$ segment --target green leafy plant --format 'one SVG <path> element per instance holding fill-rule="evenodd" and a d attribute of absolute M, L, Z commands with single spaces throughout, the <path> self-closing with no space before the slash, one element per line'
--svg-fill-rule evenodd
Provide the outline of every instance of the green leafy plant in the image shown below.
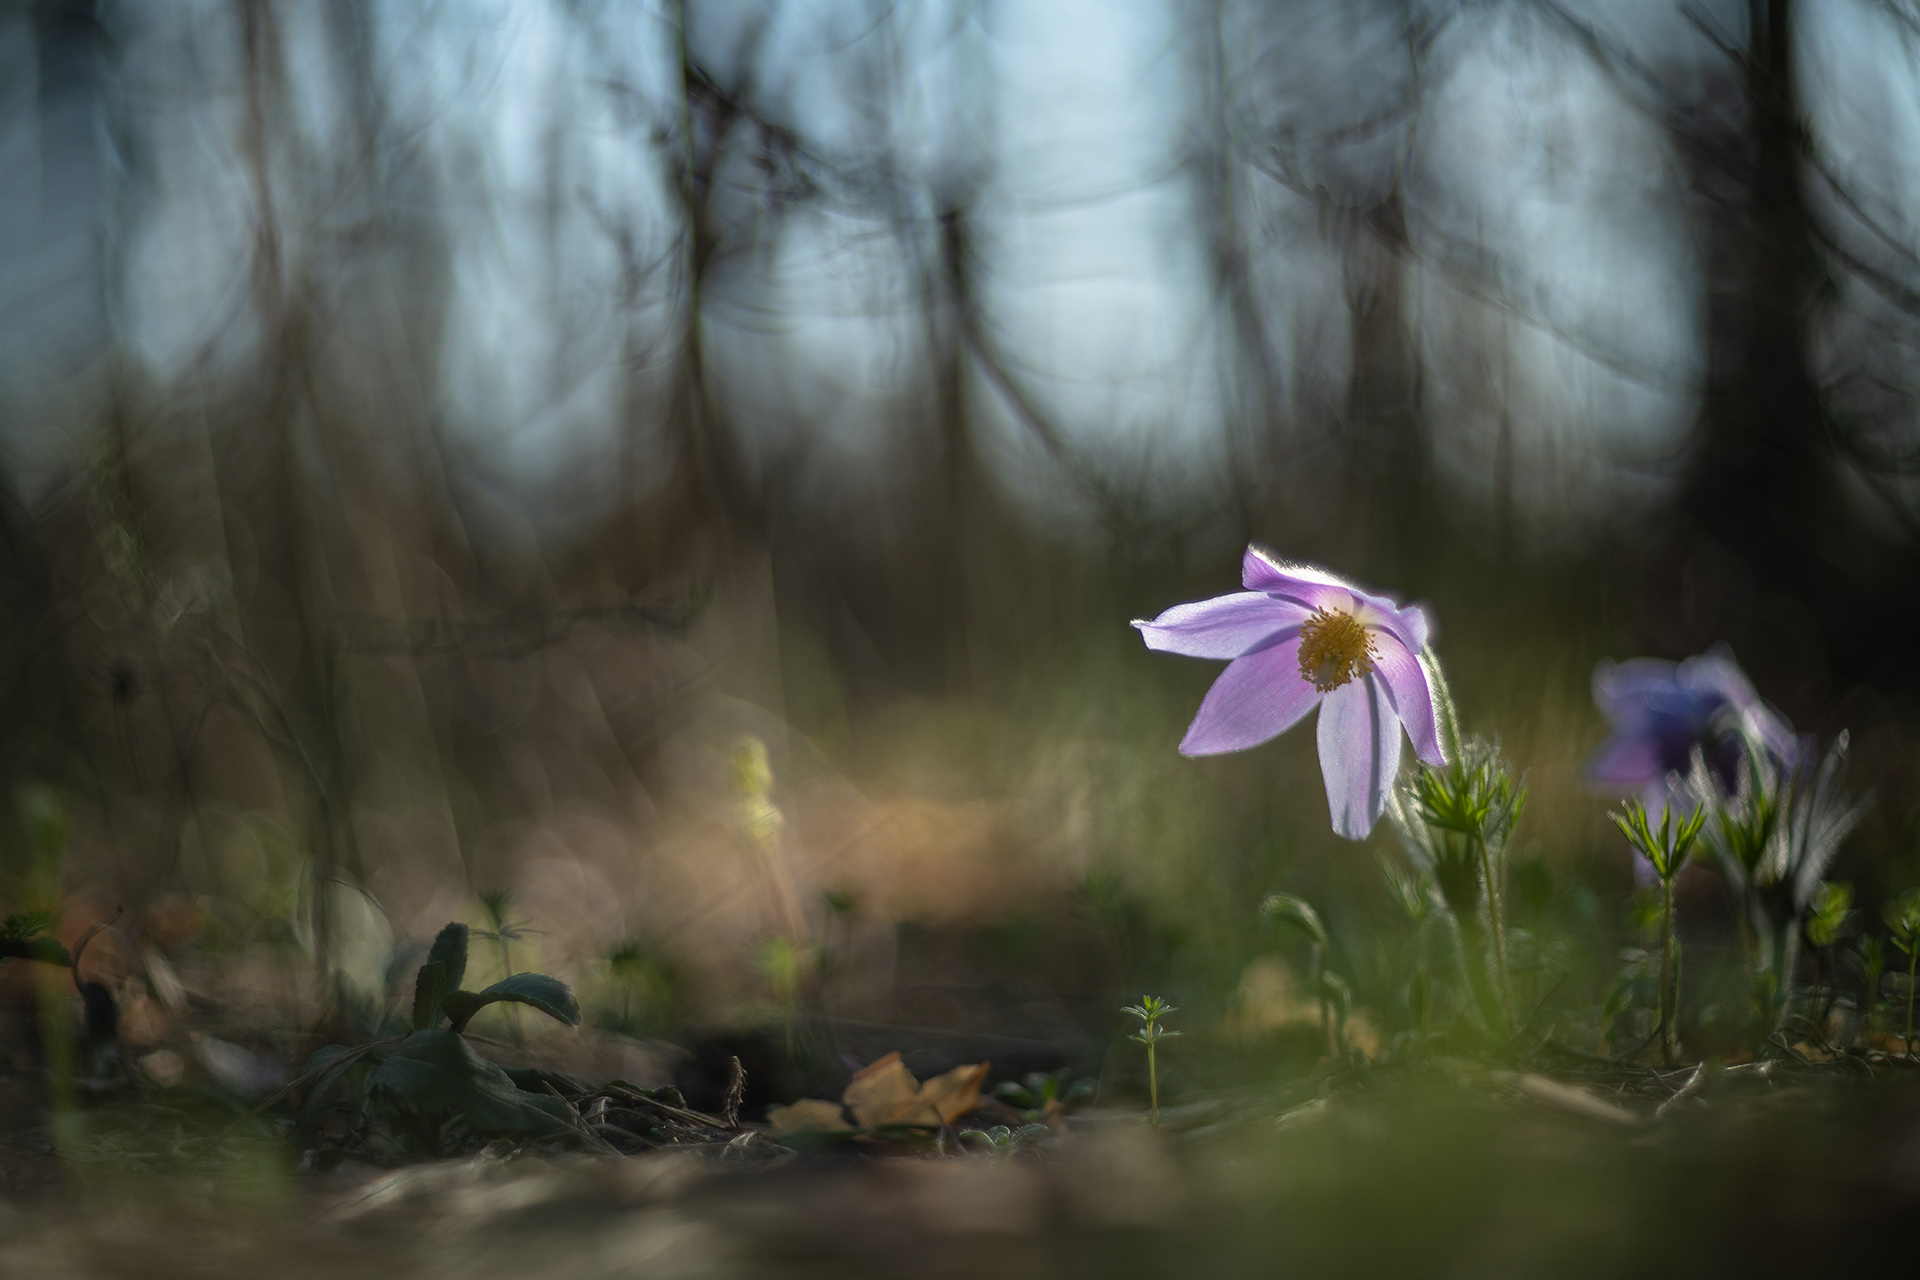
<path fill-rule="evenodd" d="M 1915 999 L 1914 983 L 1917 963 L 1920 963 L 1920 888 L 1908 891 L 1885 909 L 1885 919 L 1890 929 L 1893 943 L 1908 955 L 1904 1042 L 1907 1055 L 1913 1056 L 1913 1015 Z"/>
<path fill-rule="evenodd" d="M 1813 949 L 1815 1005 L 1815 1031 L 1824 1041 L 1828 1014 L 1832 1000 L 1831 990 L 1837 977 L 1833 960 L 1836 945 L 1846 930 L 1852 916 L 1853 891 L 1850 884 L 1821 881 L 1812 899 L 1804 924 L 1807 940 Z M 1827 962 L 1823 969 L 1821 958 L 1824 953 Z"/>
<path fill-rule="evenodd" d="M 1125 1007 L 1121 1011 L 1136 1017 L 1143 1023 L 1142 1028 L 1128 1038 L 1144 1044 L 1147 1052 L 1152 1123 L 1157 1127 L 1160 1117 L 1157 1082 L 1156 1046 L 1160 1040 L 1181 1035 L 1179 1031 L 1171 1031 L 1159 1025 L 1159 1020 L 1178 1010 L 1159 997 L 1144 994 L 1139 1005 Z"/>
<path fill-rule="evenodd" d="M 1671 1066 L 1677 1055 L 1675 1019 L 1680 971 L 1680 945 L 1673 928 L 1674 911 L 1673 880 L 1691 853 L 1708 815 L 1704 805 L 1676 824 L 1671 803 L 1664 805 L 1658 831 L 1652 828 L 1646 808 L 1640 801 L 1629 799 L 1621 811 L 1608 814 L 1633 848 L 1649 860 L 1661 885 L 1660 1035 L 1663 1061 Z"/>
<path fill-rule="evenodd" d="M 1096 1083 L 1092 1078 L 1073 1079 L 1070 1070 L 1064 1068 L 1050 1073 L 1029 1073 L 1022 1082 L 1004 1081 L 993 1090 L 993 1097 L 1016 1109 L 1025 1123 L 1045 1123 L 1069 1110 L 1076 1104 L 1091 1100 L 1096 1090 Z"/>
<path fill-rule="evenodd" d="M 1027 1123 L 1016 1129 L 1003 1125 L 996 1125 L 984 1130 L 978 1129 L 962 1130 L 958 1136 L 962 1144 L 1001 1158 L 1009 1157 L 1049 1135 L 1051 1131 L 1047 1125 L 1039 1123 Z"/>
<path fill-rule="evenodd" d="M 412 1032 L 404 1037 L 351 1047 L 332 1045 L 315 1053 L 291 1089 L 303 1090 L 296 1131 L 307 1134 L 314 1112 L 330 1090 L 359 1065 L 371 1065 L 364 1075 L 364 1095 L 371 1109 L 384 1108 L 428 1148 L 444 1147 L 456 1123 L 477 1136 L 539 1137 L 571 1131 L 585 1135 L 576 1113 L 539 1070 L 506 1070 L 476 1053 L 465 1034 L 474 1016 L 492 1003 L 526 1005 L 570 1026 L 580 1024 L 579 1006 L 567 983 L 540 973 L 516 973 L 477 992 L 463 989 L 470 937 L 468 926 L 455 922 L 440 931 L 416 977 L 411 1012 Z"/>
<path fill-rule="evenodd" d="M 1750 970 L 1771 969 L 1778 998 L 1772 1021 L 1776 1030 L 1792 1015 L 1798 952 L 1824 876 L 1844 839 L 1861 823 L 1871 805 L 1871 796 L 1850 797 L 1845 784 L 1850 736 L 1841 732 L 1815 760 L 1810 742 L 1789 761 L 1767 747 L 1743 721 L 1744 763 L 1731 794 L 1726 791 L 1697 749 L 1685 786 L 1714 816 L 1704 832 L 1732 895 Z"/>
<path fill-rule="evenodd" d="M 1445 906 L 1469 987 L 1476 983 L 1469 955 L 1476 955 L 1485 981 L 1479 984 L 1487 1023 L 1509 1036 L 1516 1028 L 1516 1013 L 1508 951 L 1504 884 L 1507 852 L 1528 793 L 1495 742 L 1477 737 L 1453 741 L 1449 763 L 1441 768 L 1422 767 L 1404 775 L 1389 796 L 1386 810 L 1413 864 L 1435 883 Z M 1483 932 L 1480 923 L 1483 902 L 1486 920 Z"/>

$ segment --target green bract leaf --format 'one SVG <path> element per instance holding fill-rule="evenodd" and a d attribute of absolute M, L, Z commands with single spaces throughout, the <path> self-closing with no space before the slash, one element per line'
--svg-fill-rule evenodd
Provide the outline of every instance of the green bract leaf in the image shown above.
<path fill-rule="evenodd" d="M 479 1057 L 459 1034 L 449 1029 L 435 1028 L 414 1032 L 375 1070 L 370 1081 L 428 1113 L 448 1109 L 456 1110 L 476 1132 L 494 1134 L 545 1134 L 570 1127 L 571 1115 L 562 1099 L 520 1091 L 500 1067 Z"/>
<path fill-rule="evenodd" d="M 458 990 L 464 981 L 467 963 L 469 940 L 469 927 L 463 923 L 453 922 L 445 926 L 436 937 L 428 956 L 428 963 L 439 963 L 444 967 L 447 991 Z"/>
<path fill-rule="evenodd" d="M 7 916 L 0 924 L 0 941 L 24 941 L 46 933 L 53 927 L 53 913 L 41 910 L 15 913 Z"/>
<path fill-rule="evenodd" d="M 444 1003 L 451 990 L 444 965 L 438 961 L 430 961 L 422 965 L 417 975 L 412 1012 L 414 1030 L 424 1030 L 438 1025 L 443 1011 Z"/>
<path fill-rule="evenodd" d="M 1649 812 L 1638 799 L 1628 799 L 1620 812 L 1609 812 L 1609 817 L 1634 849 L 1646 857 L 1662 882 L 1670 882 L 1685 863 L 1707 817 L 1707 808 L 1703 804 L 1690 815 L 1678 814 L 1678 823 L 1671 803 L 1664 804 L 1658 829 L 1651 826 Z"/>
<path fill-rule="evenodd" d="M 480 1009 L 494 1002 L 511 1002 L 529 1005 L 568 1025 L 579 1026 L 581 1016 L 577 999 L 566 983 L 547 975 L 535 973 L 519 973 L 478 992 L 454 991 L 446 996 L 444 1006 L 456 1032 L 463 1030 Z"/>

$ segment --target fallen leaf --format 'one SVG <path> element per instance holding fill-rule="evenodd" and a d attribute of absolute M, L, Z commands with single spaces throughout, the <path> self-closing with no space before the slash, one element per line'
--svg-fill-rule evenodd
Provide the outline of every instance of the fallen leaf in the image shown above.
<path fill-rule="evenodd" d="M 990 1064 L 982 1062 L 955 1068 L 922 1084 L 919 1092 L 923 1102 L 937 1110 L 942 1123 L 950 1124 L 980 1106 L 980 1090 L 986 1079 Z"/>
<path fill-rule="evenodd" d="M 843 1094 L 843 1102 L 865 1128 L 893 1124 L 934 1125 L 951 1123 L 980 1105 L 979 1087 L 984 1083 L 990 1064 L 985 1062 L 958 1067 L 922 1085 L 902 1063 L 898 1052 L 891 1053 L 863 1068 L 853 1076 Z"/>
<path fill-rule="evenodd" d="M 767 1119 L 775 1131 L 780 1133 L 838 1131 L 850 1128 L 840 1105 L 822 1099 L 800 1099 L 789 1106 L 771 1108 L 767 1114 Z"/>
<path fill-rule="evenodd" d="M 853 1075 L 843 1094 L 842 1101 L 863 1127 L 891 1124 L 920 1123 L 929 1124 L 938 1123 L 934 1116 L 920 1114 L 925 1107 L 920 1098 L 920 1084 L 902 1062 L 899 1052 L 893 1052 L 864 1067 Z"/>

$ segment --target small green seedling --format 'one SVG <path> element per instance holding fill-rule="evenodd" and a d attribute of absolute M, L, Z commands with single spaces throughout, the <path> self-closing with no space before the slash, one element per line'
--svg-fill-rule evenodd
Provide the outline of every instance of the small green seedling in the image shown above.
<path fill-rule="evenodd" d="M 1672 1066 L 1677 1054 L 1674 1020 L 1680 971 L 1680 948 L 1673 930 L 1674 905 L 1673 880 L 1691 853 L 1708 815 L 1704 806 L 1675 823 L 1672 804 L 1663 805 L 1662 820 L 1657 832 L 1652 828 L 1646 808 L 1639 800 L 1629 799 L 1621 811 L 1608 814 L 1632 847 L 1648 859 L 1662 885 L 1661 921 L 1662 925 L 1660 981 L 1660 1032 L 1663 1062 Z"/>
<path fill-rule="evenodd" d="M 1069 1069 L 1063 1068 L 1050 1073 L 1030 1073 L 1020 1082 L 1004 1081 L 993 1090 L 996 1099 L 1018 1110 L 1024 1122 L 1043 1124 L 1081 1102 L 1091 1100 L 1096 1090 L 1096 1082 L 1088 1077 L 1073 1081 Z"/>
<path fill-rule="evenodd" d="M 1181 1035 L 1179 1031 L 1170 1031 L 1159 1025 L 1158 1020 L 1178 1010 L 1159 997 L 1144 994 L 1139 1005 L 1124 1007 L 1122 1011 L 1141 1020 L 1143 1027 L 1128 1038 L 1146 1045 L 1148 1061 L 1152 1123 L 1158 1127 L 1160 1117 L 1157 1084 L 1156 1045 L 1160 1040 Z"/>
<path fill-rule="evenodd" d="M 1852 915 L 1853 892 L 1850 884 L 1822 881 L 1809 908 L 1804 927 L 1807 939 L 1813 948 L 1816 1013 L 1815 1023 L 1823 1040 L 1837 978 L 1834 961 L 1834 948 L 1845 932 Z M 1826 981 L 1822 980 L 1821 954 L 1826 956 Z"/>
<path fill-rule="evenodd" d="M 1027 1123 L 1014 1130 L 1004 1125 L 997 1125 L 985 1130 L 971 1129 L 961 1131 L 958 1136 L 962 1144 L 1001 1158 L 1006 1158 L 1046 1137 L 1051 1131 L 1045 1124 Z"/>
<path fill-rule="evenodd" d="M 1886 908 L 1886 921 L 1891 931 L 1893 943 L 1908 955 L 1907 978 L 1907 1007 L 1904 1039 L 1907 1056 L 1913 1056 L 1913 1014 L 1915 998 L 1914 984 L 1916 969 L 1916 962 L 1920 962 L 1920 889 L 1913 889 L 1904 894 Z"/>

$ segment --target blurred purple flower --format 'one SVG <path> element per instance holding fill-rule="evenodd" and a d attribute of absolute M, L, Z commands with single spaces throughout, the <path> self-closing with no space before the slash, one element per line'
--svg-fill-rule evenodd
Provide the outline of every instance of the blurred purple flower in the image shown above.
<path fill-rule="evenodd" d="M 1599 789 L 1620 792 L 1638 791 L 1649 812 L 1659 812 L 1670 797 L 1669 778 L 1689 774 L 1696 748 L 1723 793 L 1737 790 L 1748 750 L 1759 750 L 1789 769 L 1803 750 L 1785 719 L 1761 700 L 1725 645 L 1718 645 L 1706 653 L 1678 663 L 1642 657 L 1617 664 L 1602 660 L 1592 676 L 1595 703 L 1614 728 L 1586 765 L 1589 782 Z M 1691 810 L 1694 802 L 1684 789 L 1670 789 L 1677 806 Z"/>
<path fill-rule="evenodd" d="M 1446 762 L 1436 731 L 1434 695 L 1419 657 L 1428 639 L 1428 622 L 1420 609 L 1368 594 L 1320 568 L 1277 561 L 1250 546 L 1242 562 L 1244 591 L 1171 608 L 1154 620 L 1135 622 L 1150 649 L 1230 662 L 1208 692 L 1179 749 L 1189 756 L 1247 749 L 1279 735 L 1319 704 L 1318 745 L 1334 831 L 1347 839 L 1365 838 L 1383 810 L 1400 762 L 1402 724 L 1420 759 L 1436 766 Z"/>

